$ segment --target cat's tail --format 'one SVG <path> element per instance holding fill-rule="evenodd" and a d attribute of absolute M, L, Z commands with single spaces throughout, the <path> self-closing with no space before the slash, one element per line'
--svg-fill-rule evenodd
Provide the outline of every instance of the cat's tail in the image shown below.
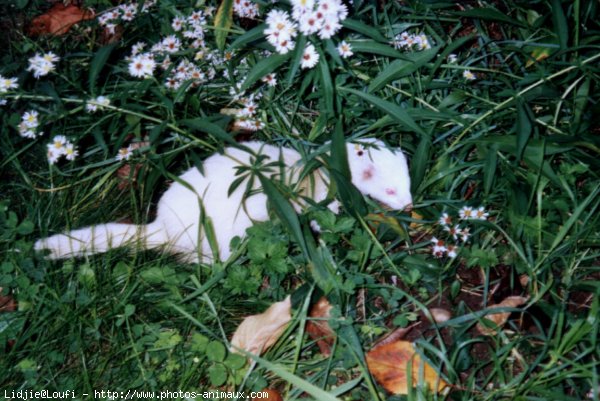
<path fill-rule="evenodd" d="M 104 224 L 87 227 L 75 230 L 62 234 L 54 235 L 37 241 L 34 246 L 36 250 L 50 250 L 50 254 L 46 256 L 51 259 L 60 259 L 70 257 L 89 255 L 106 252 L 110 249 L 121 247 L 126 245 L 137 246 L 142 249 L 146 249 L 153 248 L 160 245 L 157 241 L 157 236 L 159 236 L 159 227 L 152 223 L 147 225 L 140 225 L 113 223 Z"/>

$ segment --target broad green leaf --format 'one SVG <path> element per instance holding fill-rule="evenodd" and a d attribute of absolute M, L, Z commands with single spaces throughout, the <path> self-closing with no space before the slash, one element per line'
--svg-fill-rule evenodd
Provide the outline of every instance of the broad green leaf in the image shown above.
<path fill-rule="evenodd" d="M 329 65 L 326 60 L 323 52 L 320 48 L 316 48 L 320 57 L 318 64 L 319 78 L 320 80 L 323 99 L 325 106 L 325 110 L 328 115 L 333 115 L 334 111 L 334 98 L 335 94 L 330 72 L 329 69 Z"/>
<path fill-rule="evenodd" d="M 431 151 L 431 139 L 429 135 L 422 135 L 416 150 L 411 162 L 410 168 L 411 186 L 411 192 L 415 193 L 423 180 L 430 159 L 429 155 Z"/>
<path fill-rule="evenodd" d="M 527 107 L 522 101 L 517 104 L 517 111 L 516 134 L 516 154 L 517 160 L 521 160 L 524 150 L 531 135 L 533 127 L 532 124 Z"/>
<path fill-rule="evenodd" d="M 509 16 L 493 8 L 487 8 L 483 7 L 481 8 L 475 8 L 463 11 L 456 12 L 452 13 L 459 16 L 475 18 L 502 22 L 523 27 L 526 27 L 526 25 L 515 18 Z"/>
<path fill-rule="evenodd" d="M 389 40 L 381 34 L 377 29 L 362 22 L 348 18 L 342 21 L 342 26 L 346 28 L 362 34 L 375 40 L 379 42 L 386 42 Z"/>
<path fill-rule="evenodd" d="M 365 53 L 376 54 L 380 55 L 394 58 L 407 59 L 407 54 L 398 51 L 392 47 L 388 45 L 369 40 L 362 40 L 360 41 L 351 41 L 350 44 L 351 48 L 354 53 Z"/>
<path fill-rule="evenodd" d="M 255 83 L 255 82 L 273 71 L 285 62 L 291 57 L 291 51 L 286 54 L 274 54 L 265 59 L 258 62 L 251 70 L 248 74 L 245 81 L 242 85 L 241 90 L 246 90 Z"/>
<path fill-rule="evenodd" d="M 372 104 L 395 119 L 402 125 L 412 131 L 421 135 L 426 135 L 425 131 L 412 119 L 404 109 L 397 105 L 388 101 L 367 93 L 362 92 L 351 88 L 340 87 L 339 91 L 351 93 L 359 97 Z"/>
<path fill-rule="evenodd" d="M 287 77 L 287 82 L 288 86 L 292 86 L 294 77 L 295 77 L 299 68 L 307 41 L 307 37 L 305 35 L 301 35 L 298 39 L 295 47 L 292 53 L 292 59 L 289 71 Z"/>
<path fill-rule="evenodd" d="M 204 118 L 196 118 L 194 119 L 185 119 L 180 121 L 180 123 L 192 129 L 207 133 L 213 136 L 219 140 L 238 147 L 238 143 L 233 139 L 233 137 L 220 127 Z"/>
<path fill-rule="evenodd" d="M 95 93 L 96 82 L 100 72 L 106 63 L 111 53 L 116 46 L 116 42 L 112 44 L 108 45 L 101 48 L 95 53 L 93 58 L 90 64 L 89 81 L 89 87 L 90 93 Z"/>
<path fill-rule="evenodd" d="M 491 188 L 494 181 L 497 165 L 497 159 L 498 147 L 496 144 L 492 144 L 487 150 L 484 161 L 483 169 L 484 187 L 484 191 L 486 195 L 490 193 Z"/>
<path fill-rule="evenodd" d="M 225 46 L 225 42 L 233 21 L 233 0 L 222 0 L 222 1 L 218 9 L 214 20 L 215 30 L 215 38 L 217 46 L 220 50 L 223 50 Z"/>
<path fill-rule="evenodd" d="M 558 38 L 561 50 L 566 50 L 568 43 L 569 38 L 568 25 L 560 0 L 552 0 L 551 9 L 552 7 L 552 15 L 553 27 L 555 31 Z"/>
<path fill-rule="evenodd" d="M 410 53 L 407 59 L 396 60 L 391 63 L 375 78 L 369 83 L 368 91 L 372 92 L 380 89 L 390 82 L 413 73 L 435 57 L 439 50 L 439 47 L 435 47 L 430 49 L 419 52 Z"/>
<path fill-rule="evenodd" d="M 264 191 L 268 198 L 273 209 L 288 231 L 296 240 L 300 246 L 304 254 L 308 257 L 308 252 L 299 219 L 293 207 L 283 194 L 269 178 L 262 174 L 257 173 Z"/>
<path fill-rule="evenodd" d="M 233 50 L 234 49 L 241 48 L 251 43 L 259 40 L 264 39 L 265 36 L 264 31 L 268 25 L 262 24 L 248 31 L 237 38 L 232 42 L 229 48 Z"/>

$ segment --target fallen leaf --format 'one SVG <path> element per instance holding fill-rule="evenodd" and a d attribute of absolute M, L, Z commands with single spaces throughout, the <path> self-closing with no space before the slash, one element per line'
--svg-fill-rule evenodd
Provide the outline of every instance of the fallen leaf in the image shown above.
<path fill-rule="evenodd" d="M 243 349 L 256 355 L 260 355 L 276 342 L 285 329 L 286 325 L 291 319 L 291 298 L 289 295 L 285 300 L 273 304 L 263 313 L 246 317 L 238 327 L 233 335 L 231 342 L 232 346 L 232 351 L 236 353 L 236 347 Z"/>
<path fill-rule="evenodd" d="M 90 10 L 80 8 L 74 5 L 70 5 L 66 6 L 61 3 L 56 3 L 49 11 L 33 19 L 30 26 L 29 31 L 29 35 L 65 35 L 73 25 L 85 20 L 88 20 L 94 18 L 94 13 Z"/>
<path fill-rule="evenodd" d="M 439 308 L 432 308 L 429 310 L 434 321 L 439 324 L 447 321 L 451 319 L 452 315 L 451 312 L 445 309 Z"/>
<path fill-rule="evenodd" d="M 411 218 L 418 221 L 412 221 L 409 227 L 411 229 L 416 229 L 421 227 L 422 225 L 421 221 L 423 220 L 423 216 L 415 211 L 413 210 L 411 213 Z"/>
<path fill-rule="evenodd" d="M 278 391 L 273 389 L 265 389 L 261 391 L 263 393 L 262 397 L 258 398 L 253 398 L 253 401 L 260 401 L 258 400 L 265 401 L 283 401 L 282 397 Z M 267 397 L 265 399 L 264 393 L 266 393 Z"/>
<path fill-rule="evenodd" d="M 484 335 L 494 335 L 497 333 L 497 329 L 501 328 L 506 322 L 510 316 L 511 312 L 507 312 L 495 313 L 492 310 L 487 316 L 486 314 L 485 319 L 490 321 L 494 323 L 495 327 L 489 327 L 480 323 L 477 324 L 477 328 L 480 333 Z M 511 307 L 515 308 L 525 303 L 529 299 L 528 297 L 514 296 L 508 297 L 498 304 L 489 306 L 489 309 L 507 307 Z"/>
<path fill-rule="evenodd" d="M 448 384 L 442 379 L 439 376 L 435 370 L 425 362 L 421 360 L 419 355 L 415 352 L 413 343 L 406 341 L 397 341 L 392 343 L 381 345 L 374 348 L 366 354 L 366 360 L 369 371 L 376 380 L 379 383 L 388 391 L 394 394 L 408 394 L 408 382 L 407 378 L 408 368 L 412 369 L 412 383 L 415 388 L 417 384 L 426 383 L 432 390 L 437 384 L 437 392 L 443 390 Z M 423 368 L 422 382 L 420 376 L 420 367 L 422 363 Z"/>
<path fill-rule="evenodd" d="M 1 294 L 4 288 L 0 287 L 0 312 L 12 312 L 16 310 L 17 308 L 17 304 L 13 297 L 9 294 L 4 296 L 2 295 Z"/>
<path fill-rule="evenodd" d="M 309 320 L 306 326 L 306 331 L 309 335 L 311 339 L 315 340 L 320 351 L 323 355 L 328 356 L 331 354 L 331 348 L 335 340 L 335 335 L 328 322 L 332 306 L 325 297 L 321 297 L 311 308 L 309 312 L 309 317 L 313 320 Z"/>

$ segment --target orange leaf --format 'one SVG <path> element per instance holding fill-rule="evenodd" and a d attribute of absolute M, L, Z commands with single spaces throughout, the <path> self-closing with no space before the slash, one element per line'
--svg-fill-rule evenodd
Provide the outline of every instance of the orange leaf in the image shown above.
<path fill-rule="evenodd" d="M 509 307 L 517 307 L 527 302 L 528 298 L 529 297 L 513 296 L 508 297 L 498 304 L 489 306 L 490 309 L 494 308 Z M 497 328 L 501 328 L 506 322 L 510 316 L 511 312 L 504 312 L 498 313 L 490 312 L 490 315 L 486 315 L 485 319 L 493 322 Z M 484 335 L 495 335 L 497 332 L 495 328 L 488 327 L 478 322 L 477 328 L 480 333 Z"/>
<path fill-rule="evenodd" d="M 316 320 L 309 320 L 306 326 L 306 331 L 313 340 L 316 340 L 318 347 L 323 355 L 328 356 L 331 354 L 331 348 L 335 340 L 335 336 L 333 330 L 331 329 L 327 320 L 330 318 L 330 313 L 332 306 L 325 297 L 321 297 L 315 305 L 312 306 L 308 316 Z"/>
<path fill-rule="evenodd" d="M 256 355 L 260 355 L 267 349 L 275 343 L 283 332 L 287 324 L 291 319 L 291 298 L 289 295 L 285 300 L 273 304 L 263 313 L 246 317 L 238 327 L 235 332 L 231 341 L 232 349 L 235 353 L 235 347 L 243 349 Z"/>
<path fill-rule="evenodd" d="M 373 349 L 366 354 L 366 359 L 369 371 L 372 375 L 385 389 L 394 394 L 408 394 L 408 390 L 407 373 L 409 368 L 412 369 L 412 383 L 414 388 L 419 383 L 425 383 L 431 388 L 437 385 L 437 392 L 443 390 L 448 384 L 442 379 L 439 376 L 435 370 L 425 362 L 421 360 L 419 355 L 415 352 L 413 344 L 407 341 L 398 341 L 378 346 Z M 422 363 L 423 375 L 421 380 L 419 371 Z"/>
<path fill-rule="evenodd" d="M 37 17 L 32 20 L 29 30 L 29 35 L 63 35 L 68 32 L 71 27 L 72 26 L 82 21 L 94 18 L 94 13 L 90 10 L 80 8 L 74 5 L 65 6 L 61 3 L 56 3 L 48 12 Z"/>
<path fill-rule="evenodd" d="M 267 394 L 267 396 L 265 399 L 264 395 L 260 398 L 254 398 L 253 401 L 260 401 L 258 400 L 265 401 L 283 401 L 282 397 L 278 391 L 273 389 L 265 389 L 261 391 Z"/>

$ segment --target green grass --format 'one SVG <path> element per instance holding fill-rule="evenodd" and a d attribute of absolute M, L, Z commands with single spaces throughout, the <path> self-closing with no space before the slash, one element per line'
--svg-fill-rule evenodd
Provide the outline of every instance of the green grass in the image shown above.
<path fill-rule="evenodd" d="M 39 389 L 85 393 L 101 390 L 259 391 L 266 387 L 277 388 L 287 400 L 494 400 L 599 400 L 600 184 L 599 139 L 600 30 L 597 1 L 503 1 L 457 4 L 449 2 L 355 2 L 342 31 L 329 42 L 312 37 L 322 60 L 314 69 L 301 69 L 299 53 L 264 57 L 261 52 L 269 47 L 256 23 L 234 17 L 227 36 L 208 19 L 207 47 L 237 48 L 232 60 L 215 63 L 216 76 L 197 87 L 172 92 L 164 87 L 164 71 L 145 81 L 128 75 L 126 57 L 139 39 L 151 45 L 172 32 L 169 24 L 174 15 L 190 13 L 193 3 L 167 0 L 123 26 L 124 34 L 115 44 L 103 44 L 98 25 L 91 21 L 72 28 L 66 36 L 31 38 L 18 31 L 18 22 L 47 10 L 45 1 L 18 2 L 18 8 L 2 8 L 2 26 L 11 27 L 7 49 L 0 57 L 0 75 L 19 78 L 19 88 L 0 95 L 8 104 L 0 107 L 0 295 L 13 297 L 18 306 L 15 311 L 0 308 L 0 390 Z M 70 229 L 108 221 L 151 222 L 156 202 L 174 176 L 235 139 L 257 139 L 296 147 L 309 157 L 328 139 L 339 152 L 342 140 L 369 135 L 403 148 L 409 157 L 416 215 L 386 211 L 367 198 L 364 210 L 342 173 L 337 182 L 343 202 L 356 205 L 337 216 L 317 206 L 300 216 L 293 214 L 278 185 L 262 180 L 273 205 L 273 220 L 251 228 L 236 259 L 212 265 L 185 264 L 163 253 L 120 249 L 91 257 L 52 262 L 31 250 L 36 238 Z M 433 394 L 422 387 L 407 396 L 391 396 L 369 376 L 363 355 L 385 334 L 420 321 L 405 337 L 418 344 L 419 353 L 451 384 L 449 393 Z M 242 318 L 260 311 L 294 293 L 294 319 L 277 344 L 250 364 L 228 350 L 230 337 Z M 468 223 L 472 236 L 455 259 L 432 257 L 430 237 L 449 239 L 437 222 L 443 211 L 455 217 L 464 206 L 485 206 L 491 218 Z M 337 334 L 332 354 L 324 357 L 306 331 L 308 307 L 324 291 L 333 305 L 331 325 Z M 232 116 L 218 113 L 225 108 L 241 108 L 229 90 L 239 84 L 250 94 L 262 91 L 256 116 L 266 127 L 253 134 L 231 132 Z M 529 296 L 496 336 L 482 336 L 475 329 L 487 307 L 510 295 Z M 65 135 L 78 146 L 79 157 L 48 165 L 45 146 L 54 135 Z M 34 53 L 52 51 L 61 57 L 56 72 L 37 80 L 25 69 Z M 404 30 L 426 34 L 433 48 L 423 51 L 395 49 L 389 43 Z M 17 128 L 24 111 L 38 110 L 44 135 L 33 140 L 20 137 Z M 93 114 L 85 113 L 85 100 L 101 95 L 110 96 L 111 105 Z M 428 324 L 426 308 L 449 309 L 452 319 L 437 325 Z M 114 160 L 118 150 L 138 141 L 144 144 L 127 163 Z M 352 45 L 356 55 L 344 60 L 332 50 L 342 38 Z M 264 88 L 260 78 L 276 71 L 278 85 Z M 324 229 L 316 241 L 308 228 L 312 218 Z M 116 174 L 125 163 L 140 168 L 124 178 Z M 335 151 L 330 165 L 343 172 L 342 156 Z M 195 51 L 184 50 L 172 59 L 194 58 Z M 205 72 L 214 66 L 206 59 L 196 62 Z M 461 74 L 468 68 L 478 79 L 469 82 Z M 98 10 L 108 9 L 108 2 L 89 1 Z M 260 23 L 271 6 L 264 3 Z M 448 55 L 457 54 L 457 63 L 448 62 Z"/>

